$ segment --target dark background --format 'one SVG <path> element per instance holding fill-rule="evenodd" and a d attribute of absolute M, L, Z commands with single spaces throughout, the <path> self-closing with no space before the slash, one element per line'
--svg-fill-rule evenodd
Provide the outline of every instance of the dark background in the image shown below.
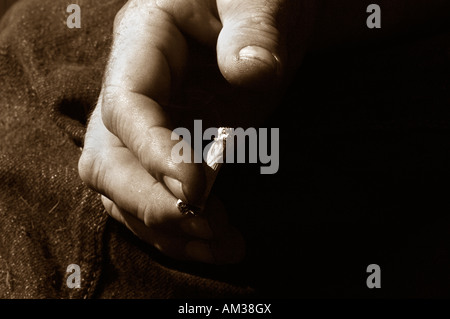
<path fill-rule="evenodd" d="M 449 29 L 443 28 L 433 34 L 408 34 L 381 44 L 347 47 L 307 56 L 281 107 L 266 127 L 280 127 L 280 171 L 275 175 L 259 175 L 259 165 L 226 166 L 219 176 L 221 183 L 216 184 L 235 220 L 248 240 L 248 274 L 265 294 L 276 297 L 407 297 L 450 297 L 449 134 L 450 105 L 449 92 Z M 366 267 L 371 263 L 381 266 L 381 289 L 368 289 Z"/>

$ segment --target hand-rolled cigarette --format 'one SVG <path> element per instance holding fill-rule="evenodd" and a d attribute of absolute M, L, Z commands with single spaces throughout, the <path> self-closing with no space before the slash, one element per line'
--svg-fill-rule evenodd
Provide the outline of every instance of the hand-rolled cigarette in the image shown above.
<path fill-rule="evenodd" d="M 207 153 L 205 170 L 206 176 L 206 186 L 205 193 L 203 198 L 203 202 L 205 203 L 210 193 L 219 171 L 224 161 L 226 148 L 226 141 L 233 137 L 233 128 L 222 127 L 218 129 L 218 134 Z M 177 206 L 182 214 L 190 214 L 195 216 L 199 214 L 203 209 L 203 207 L 198 207 L 184 203 L 180 198 L 177 202 Z"/>
<path fill-rule="evenodd" d="M 218 129 L 218 136 L 214 140 L 207 154 L 206 163 L 207 164 L 206 171 L 206 175 L 207 185 L 205 193 L 205 200 L 207 199 L 221 167 L 224 161 L 225 156 L 226 152 L 226 145 L 227 139 L 233 138 L 233 129 L 231 128 L 223 127 Z"/>

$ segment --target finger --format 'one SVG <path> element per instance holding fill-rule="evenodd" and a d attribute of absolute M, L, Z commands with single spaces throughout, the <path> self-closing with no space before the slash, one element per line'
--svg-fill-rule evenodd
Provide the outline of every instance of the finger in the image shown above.
<path fill-rule="evenodd" d="M 176 197 L 193 204 L 200 204 L 205 188 L 205 179 L 202 165 L 194 162 L 192 157 L 191 163 L 178 163 L 173 160 L 171 154 L 173 147 L 180 141 L 171 139 L 172 134 L 170 122 L 161 105 L 167 103 L 171 86 L 175 80 L 180 79 L 186 56 L 186 43 L 170 15 L 155 5 L 154 1 L 130 1 L 118 17 L 115 23 L 114 40 L 105 78 L 105 82 L 100 101 L 104 125 L 126 145 L 139 160 L 140 164 L 159 181 L 165 184 Z"/>
<path fill-rule="evenodd" d="M 242 86 L 258 87 L 270 84 L 274 84 L 281 75 L 285 54 L 280 33 L 280 18 L 285 0 L 250 0 L 246 1 L 232 0 L 218 0 L 218 10 L 223 26 L 219 36 L 217 46 L 218 62 L 222 73 L 229 82 Z"/>
<path fill-rule="evenodd" d="M 103 196 L 102 197 L 102 202 L 109 215 L 124 225 L 143 241 L 153 246 L 166 255 L 170 257 L 182 260 L 195 260 L 210 263 L 216 263 L 209 244 L 205 241 L 189 239 L 188 237 L 170 235 L 166 232 L 162 232 L 145 226 L 141 221 L 117 206 L 114 202 Z"/>
<path fill-rule="evenodd" d="M 143 168 L 133 154 L 121 144 L 119 140 L 104 127 L 97 108 L 91 116 L 85 139 L 85 145 L 79 163 L 79 173 L 81 178 L 87 185 L 111 199 L 120 206 L 149 227 L 159 227 L 163 225 L 170 225 L 174 227 L 179 227 L 188 234 L 202 238 L 211 238 L 213 235 L 207 221 L 203 218 L 191 218 L 180 213 L 177 206 L 177 198 Z"/>
<path fill-rule="evenodd" d="M 221 238 L 216 241 L 210 241 L 194 239 L 188 237 L 171 235 L 166 232 L 151 229 L 145 226 L 142 222 L 118 207 L 115 203 L 102 195 L 102 201 L 109 215 L 123 224 L 142 240 L 153 246 L 166 255 L 181 260 L 191 260 L 213 264 L 221 264 L 236 263 L 242 260 L 243 256 L 242 244 L 240 235 L 236 236 L 232 233 L 228 233 L 226 237 Z"/>
<path fill-rule="evenodd" d="M 198 41 L 211 47 L 215 47 L 218 35 L 222 27 L 222 25 L 218 17 L 216 2 L 216 0 L 192 0 L 188 1 L 182 0 L 161 0 L 157 2 L 161 9 L 169 13 L 173 18 L 176 24 L 180 30 Z"/>

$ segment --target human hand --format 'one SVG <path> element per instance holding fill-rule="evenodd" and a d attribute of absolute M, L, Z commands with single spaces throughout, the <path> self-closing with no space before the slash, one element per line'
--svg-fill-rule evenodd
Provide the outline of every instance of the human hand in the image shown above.
<path fill-rule="evenodd" d="M 244 243 L 241 235 L 227 223 L 225 210 L 219 201 L 212 196 L 206 205 L 202 201 L 206 186 L 204 164 L 193 163 L 175 163 L 171 157 L 171 150 L 178 141 L 171 140 L 172 128 L 200 116 L 207 126 L 247 127 L 260 124 L 276 104 L 277 94 L 288 76 L 286 71 L 299 64 L 302 48 L 301 43 L 306 39 L 307 31 L 294 29 L 295 35 L 288 35 L 288 27 L 300 21 L 300 25 L 309 25 L 297 17 L 308 14 L 300 9 L 304 1 L 268 0 L 198 0 L 188 1 L 166 0 L 130 0 L 118 13 L 114 22 L 114 40 L 99 100 L 89 122 L 79 166 L 80 175 L 83 181 L 100 193 L 106 210 L 111 216 L 124 224 L 139 237 L 165 254 L 178 259 L 222 264 L 238 262 L 244 257 Z M 176 205 L 177 199 L 206 209 L 200 216 L 187 216 L 180 213 Z M 217 48 L 217 64 L 215 53 L 213 47 Z"/>

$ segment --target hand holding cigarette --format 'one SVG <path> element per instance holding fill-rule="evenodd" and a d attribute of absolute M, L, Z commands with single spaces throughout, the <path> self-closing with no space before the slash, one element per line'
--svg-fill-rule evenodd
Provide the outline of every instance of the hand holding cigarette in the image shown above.
<path fill-rule="evenodd" d="M 280 28 L 284 29 L 284 23 L 295 19 L 281 19 L 280 16 L 289 12 L 289 0 L 243 0 L 143 1 L 131 0 L 117 14 L 114 24 L 114 39 L 100 97 L 89 122 L 79 168 L 81 178 L 91 187 L 103 195 L 102 200 L 107 213 L 125 225 L 139 237 L 165 254 L 178 259 L 220 264 L 240 262 L 244 255 L 244 242 L 241 235 L 228 223 L 223 205 L 209 192 L 218 170 L 202 163 L 175 163 L 171 158 L 171 149 L 177 142 L 170 139 L 176 116 L 169 107 L 174 96 L 186 86 L 198 86 L 204 92 L 214 92 L 215 99 L 203 109 L 217 115 L 210 123 L 216 127 L 225 126 L 236 127 L 255 126 L 261 122 L 275 104 L 268 93 L 281 82 L 287 50 L 281 44 Z M 200 53 L 205 51 L 212 59 L 202 59 Z M 192 121 L 193 117 L 183 117 Z"/>
<path fill-rule="evenodd" d="M 100 97 L 88 125 L 83 152 L 79 164 L 80 177 L 89 185 L 103 195 L 103 204 L 110 215 L 124 224 L 138 236 L 164 253 L 175 258 L 214 263 L 236 263 L 245 255 L 242 237 L 227 223 L 225 209 L 215 197 L 208 196 L 210 184 L 203 163 L 175 163 L 171 158 L 171 150 L 177 141 L 171 140 L 171 133 L 178 120 L 193 121 L 194 115 L 189 115 L 190 104 L 185 100 L 171 108 L 180 92 L 200 92 L 201 99 L 191 101 L 205 120 L 213 114 L 210 127 L 241 127 L 258 126 L 272 110 L 277 101 L 277 89 L 285 87 L 289 79 L 299 65 L 306 47 L 323 48 L 331 44 L 373 39 L 403 30 L 421 22 L 425 15 L 429 21 L 446 17 L 448 0 L 423 1 L 413 0 L 378 1 L 386 12 L 400 12 L 400 15 L 383 15 L 383 28 L 374 32 L 366 27 L 367 12 L 359 0 L 350 0 L 345 2 L 298 0 L 130 0 L 118 13 L 114 22 L 114 39 Z M 200 215 L 195 212 L 198 207 L 204 208 Z"/>

